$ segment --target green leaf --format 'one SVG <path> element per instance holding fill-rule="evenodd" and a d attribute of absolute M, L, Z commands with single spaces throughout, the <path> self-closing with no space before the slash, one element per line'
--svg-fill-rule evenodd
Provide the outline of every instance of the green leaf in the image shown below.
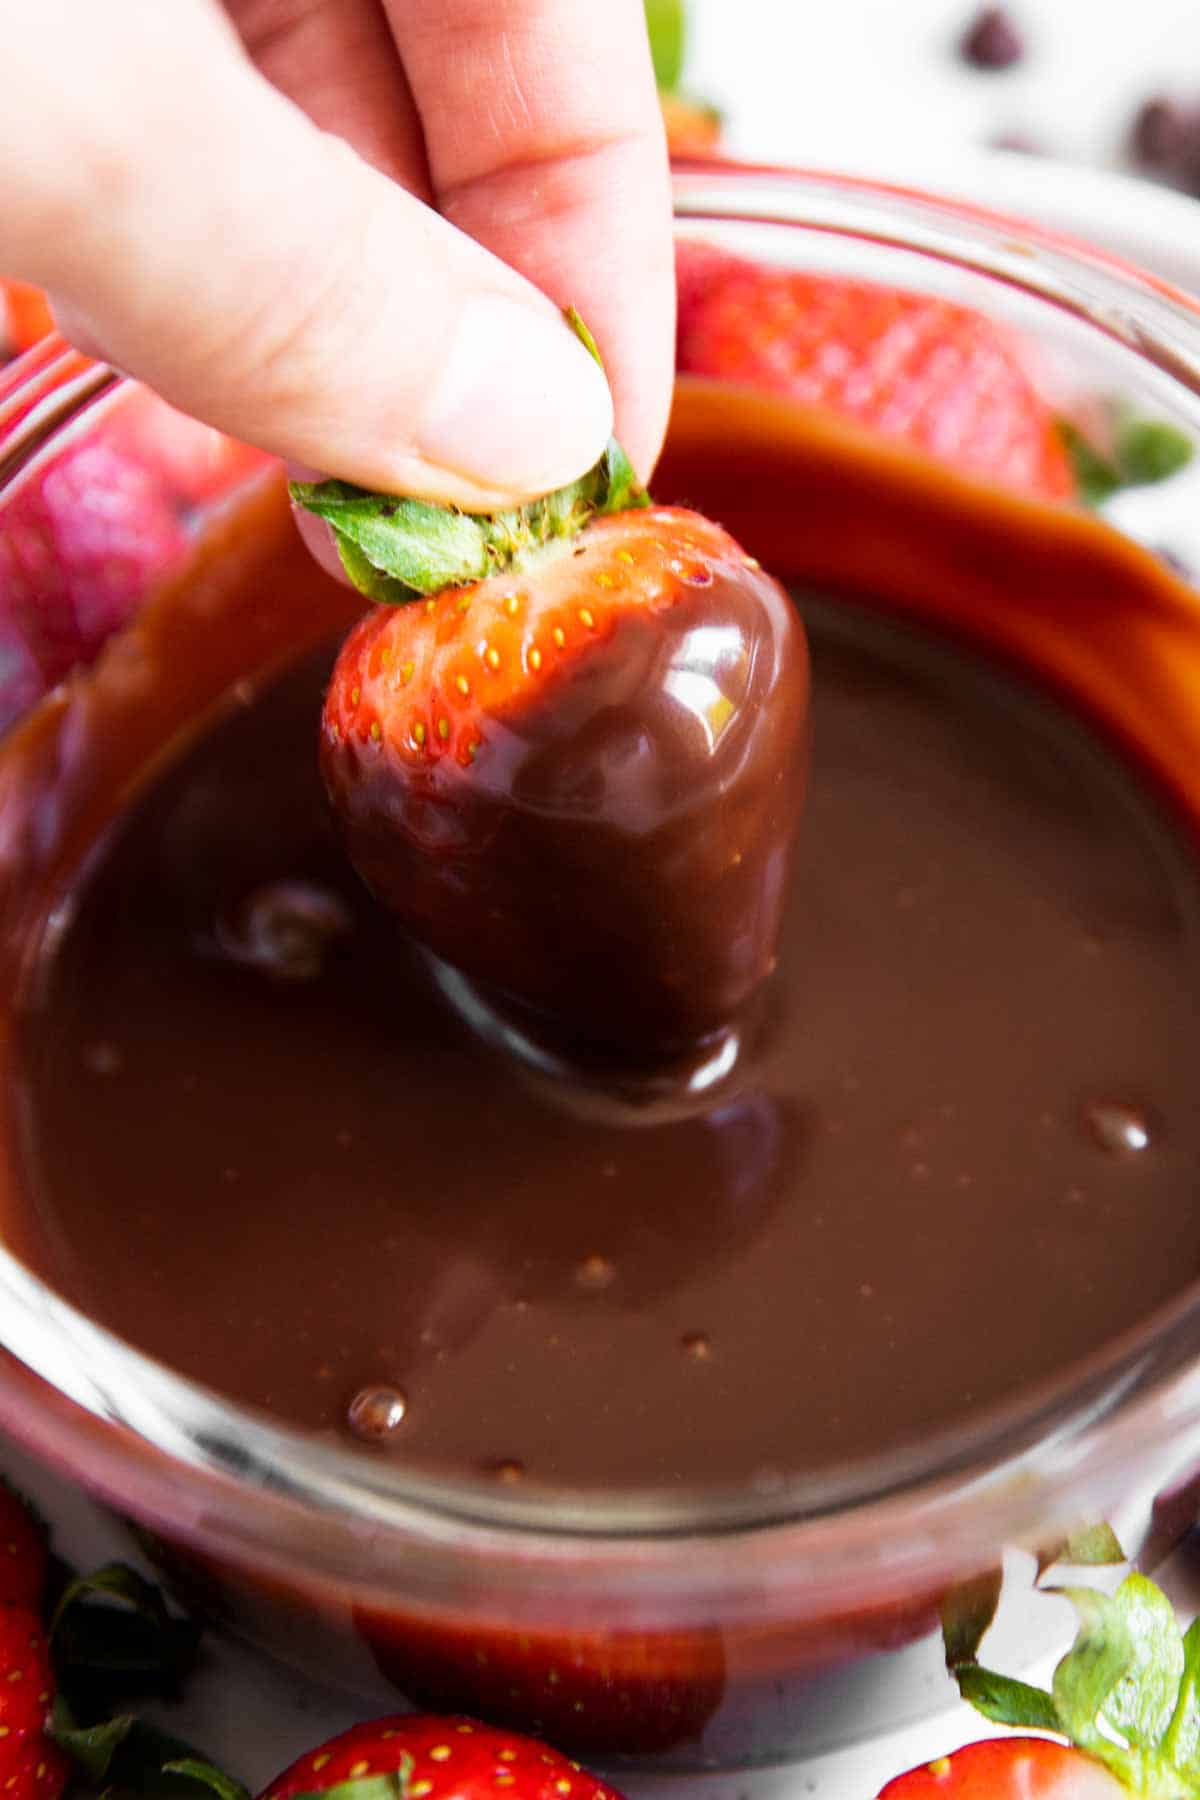
<path fill-rule="evenodd" d="M 100 1597 L 117 1600 L 159 1627 L 169 1622 L 169 1614 L 161 1591 L 151 1582 L 130 1566 L 120 1563 L 112 1563 L 70 1581 L 60 1596 L 50 1621 L 49 1636 L 54 1638 L 68 1612 L 83 1600 Z"/>
<path fill-rule="evenodd" d="M 993 1722 L 1058 1733 L 1104 1764 L 1129 1791 L 1152 1800 L 1200 1800 L 1200 1620 L 1183 1636 L 1168 1598 L 1150 1580 L 1135 1571 L 1111 1595 L 1092 1587 L 1049 1587 L 1041 1590 L 1070 1599 L 1079 1619 L 1076 1639 L 1053 1673 L 1052 1694 L 966 1661 L 953 1669 L 963 1697 Z M 1121 1550 L 1108 1527 L 1094 1527 L 1075 1535 L 1061 1548 L 1059 1559 L 1079 1566 L 1108 1564 Z M 973 1610 L 966 1608 L 957 1641 L 965 1645 L 986 1610 L 986 1592 Z"/>
<path fill-rule="evenodd" d="M 164 1764 L 162 1772 L 167 1775 L 174 1774 L 208 1788 L 220 1800 L 249 1800 L 249 1793 L 245 1786 L 211 1763 L 196 1757 L 185 1757 Z"/>
<path fill-rule="evenodd" d="M 343 567 L 355 587 L 374 602 L 388 604 L 402 604 L 412 599 L 412 591 L 402 583 L 374 568 L 362 550 L 343 532 L 333 527 L 333 535 Z"/>
<path fill-rule="evenodd" d="M 74 1723 L 63 1699 L 60 1695 L 55 1702 L 48 1734 L 55 1743 L 78 1764 L 93 1783 L 98 1785 L 105 1780 L 117 1750 L 127 1737 L 136 1722 L 131 1714 L 123 1714 L 89 1727 L 80 1726 Z"/>
<path fill-rule="evenodd" d="M 645 16 L 656 82 L 660 89 L 669 92 L 677 88 L 682 77 L 686 51 L 686 10 L 684 0 L 645 0 Z"/>
<path fill-rule="evenodd" d="M 87 1576 L 71 1578 L 63 1588 L 51 1618 L 50 1634 L 57 1682 L 71 1706 L 74 1717 L 89 1726 L 113 1713 L 117 1701 L 137 1695 L 173 1696 L 194 1661 L 201 1631 L 193 1621 L 171 1614 L 159 1588 L 125 1564 L 110 1564 Z"/>
<path fill-rule="evenodd" d="M 207 1788 L 221 1800 L 250 1800 L 246 1789 L 178 1738 L 128 1713 L 91 1726 L 78 1725 L 61 1694 L 55 1701 L 49 1735 L 75 1762 L 89 1788 L 115 1800 L 197 1800 L 197 1784 Z"/>
<path fill-rule="evenodd" d="M 406 1800 L 409 1792 L 409 1779 L 413 1765 L 412 1757 L 405 1753 L 396 1772 L 351 1779 L 315 1793 L 294 1796 L 292 1800 Z"/>
<path fill-rule="evenodd" d="M 1160 420 L 1129 418 L 1119 425 L 1116 440 L 1116 461 L 1126 485 L 1147 485 L 1163 481 L 1188 465 L 1194 455 L 1194 446 L 1185 433 L 1175 426 Z"/>
<path fill-rule="evenodd" d="M 954 1671 L 962 1697 L 992 1722 L 1015 1726 L 1025 1730 L 1036 1729 L 1064 1733 L 1064 1728 L 1052 1695 L 1045 1690 L 983 1668 L 977 1664 L 966 1664 Z"/>
<path fill-rule="evenodd" d="M 1128 1560 L 1124 1550 L 1111 1526 L 1104 1521 L 1077 1529 L 1065 1542 L 1056 1560 L 1073 1567 L 1104 1567 L 1121 1565 Z"/>
<path fill-rule="evenodd" d="M 1119 491 L 1122 485 L 1120 473 L 1113 460 L 1102 453 L 1068 420 L 1059 420 L 1058 429 L 1073 471 L 1079 498 L 1089 507 L 1097 508 Z"/>
<path fill-rule="evenodd" d="M 1063 1730 L 1081 1747 L 1090 1748 L 1102 1737 L 1099 1727 L 1100 1715 L 1117 1688 L 1134 1665 L 1136 1652 L 1124 1615 L 1110 1597 L 1090 1588 L 1056 1590 L 1072 1601 L 1080 1621 L 1075 1643 L 1054 1671 L 1052 1690 Z"/>
<path fill-rule="evenodd" d="M 374 493 L 340 481 L 290 484 L 293 501 L 330 523 L 345 570 L 356 587 L 371 599 L 393 605 L 502 572 L 527 568 L 548 544 L 575 536 L 592 518 L 650 504 L 622 448 L 613 439 L 596 465 L 577 481 L 521 507 L 492 514 L 472 514 L 424 501 Z"/>
<path fill-rule="evenodd" d="M 1003 1578 L 1002 1571 L 997 1568 L 952 1589 L 943 1602 L 942 1613 L 943 1645 L 947 1669 L 953 1674 L 961 1667 L 975 1663 L 982 1640 L 993 1621 L 1000 1596 Z"/>
<path fill-rule="evenodd" d="M 1140 1749 L 1157 1748 L 1171 1722 L 1179 1696 L 1185 1663 L 1184 1641 L 1172 1605 L 1157 1586 L 1141 1574 L 1133 1573 L 1122 1584 L 1108 1606 L 1120 1616 L 1134 1656 L 1129 1668 L 1102 1708 L 1103 1721 L 1128 1742 Z"/>
<path fill-rule="evenodd" d="M 380 495 L 337 480 L 318 484 L 291 483 L 292 499 L 334 526 L 340 546 L 344 540 L 355 546 L 372 569 L 387 575 L 407 590 L 405 597 L 436 592 L 443 587 L 480 579 L 489 572 L 484 519 L 423 501 Z M 354 569 L 346 569 L 353 581 Z"/>
<path fill-rule="evenodd" d="M 1058 419 L 1058 430 L 1072 466 L 1080 498 L 1089 506 L 1099 506 L 1123 489 L 1162 482 L 1186 466 L 1194 455 L 1194 444 L 1182 430 L 1166 421 L 1139 417 L 1118 407 L 1109 407 L 1108 434 L 1111 447 L 1105 448 L 1084 435 L 1071 420 Z"/>
<path fill-rule="evenodd" d="M 1194 1786 L 1200 1786 L 1200 1619 L 1193 1622 L 1183 1638 L 1184 1668 L 1173 1714 L 1164 1737 L 1163 1750 L 1169 1761 L 1184 1772 Z"/>

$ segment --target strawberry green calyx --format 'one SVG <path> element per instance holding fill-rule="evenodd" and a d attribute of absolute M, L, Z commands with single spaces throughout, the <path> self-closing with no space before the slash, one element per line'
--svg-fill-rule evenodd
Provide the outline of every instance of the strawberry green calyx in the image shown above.
<path fill-rule="evenodd" d="M 340 481 L 289 484 L 293 501 L 330 523 L 343 565 L 353 584 L 372 600 L 397 604 L 509 570 L 521 571 L 551 542 L 573 538 L 592 518 L 648 505 L 650 501 L 622 448 L 613 439 L 596 465 L 577 481 L 523 506 L 492 514 L 474 514 L 420 500 L 374 493 Z"/>
<path fill-rule="evenodd" d="M 649 499 L 622 447 L 612 438 L 598 462 L 575 482 L 521 506 L 489 514 L 467 512 L 455 507 L 374 492 L 338 480 L 288 485 L 292 501 L 330 523 L 344 570 L 354 585 L 373 601 L 400 604 L 509 570 L 519 572 L 553 541 L 573 538 L 593 517 L 650 505 Z M 564 319 L 602 370 L 604 365 L 594 338 L 575 307 L 564 308 Z"/>
<path fill-rule="evenodd" d="M 656 83 L 660 90 L 670 93 L 678 87 L 682 77 L 686 52 L 687 22 L 684 0 L 645 0 L 645 19 Z"/>
<path fill-rule="evenodd" d="M 398 1770 L 384 1773 L 350 1778 L 318 1792 L 295 1795 L 293 1800 L 410 1800 L 413 1758 L 405 1755 Z"/>
<path fill-rule="evenodd" d="M 1097 507 L 1128 488 L 1155 485 L 1171 477 L 1192 462 L 1195 447 L 1187 434 L 1166 420 L 1142 417 L 1116 404 L 1107 408 L 1103 443 L 1096 442 L 1070 419 L 1059 419 L 1058 429 L 1073 469 L 1080 499 L 1088 506 Z"/>
<path fill-rule="evenodd" d="M 1070 1599 L 1080 1621 L 1073 1646 L 1056 1666 L 1049 1691 L 986 1669 L 975 1660 L 976 1645 L 960 1629 L 947 1636 L 948 1662 L 964 1697 L 992 1722 L 1057 1733 L 1104 1765 L 1131 1793 L 1152 1800 L 1200 1800 L 1200 1620 L 1182 1632 L 1170 1601 L 1154 1583 L 1136 1571 L 1126 1577 L 1112 1594 L 1087 1586 L 1049 1585 L 1043 1590 Z"/>

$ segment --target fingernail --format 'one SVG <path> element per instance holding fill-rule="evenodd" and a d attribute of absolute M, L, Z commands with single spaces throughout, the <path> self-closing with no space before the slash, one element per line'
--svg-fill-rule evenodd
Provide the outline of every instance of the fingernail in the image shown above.
<path fill-rule="evenodd" d="M 597 461 L 612 431 L 612 400 L 603 372 L 564 322 L 497 293 L 474 295 L 464 306 L 450 353 L 434 389 L 417 437 L 419 452 L 429 462 L 480 484 L 524 498 L 550 491 L 578 477 Z"/>

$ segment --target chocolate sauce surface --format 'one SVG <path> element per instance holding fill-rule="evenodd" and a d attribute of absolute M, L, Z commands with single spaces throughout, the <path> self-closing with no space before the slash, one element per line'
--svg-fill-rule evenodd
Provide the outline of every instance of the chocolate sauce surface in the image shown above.
<path fill-rule="evenodd" d="M 315 767 L 314 733 L 328 654 L 309 659 L 199 738 L 111 828 L 44 955 L 22 1022 L 22 1194 L 3 1225 L 18 1254 L 88 1313 L 176 1369 L 288 1421 L 419 1467 L 586 1486 L 744 1481 L 764 1471 L 808 1471 L 921 1436 L 1078 1359 L 1182 1289 L 1200 1269 L 1195 1041 L 1200 971 L 1200 886 L 1183 833 L 1101 741 L 1041 692 L 926 632 L 839 602 L 803 600 L 815 671 L 809 799 L 774 978 L 734 1074 L 683 1117 L 595 1104 L 532 1075 L 476 1038 L 337 848 Z"/>

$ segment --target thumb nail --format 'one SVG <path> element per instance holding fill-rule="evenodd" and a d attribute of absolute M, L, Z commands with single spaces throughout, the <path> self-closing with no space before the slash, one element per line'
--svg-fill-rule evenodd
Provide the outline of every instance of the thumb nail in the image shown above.
<path fill-rule="evenodd" d="M 417 449 L 426 462 L 522 500 L 551 490 L 577 478 L 597 461 L 612 432 L 612 398 L 602 370 L 566 324 L 549 313 L 496 293 L 473 295 L 464 305 L 450 352 L 436 380 L 417 435 Z"/>

